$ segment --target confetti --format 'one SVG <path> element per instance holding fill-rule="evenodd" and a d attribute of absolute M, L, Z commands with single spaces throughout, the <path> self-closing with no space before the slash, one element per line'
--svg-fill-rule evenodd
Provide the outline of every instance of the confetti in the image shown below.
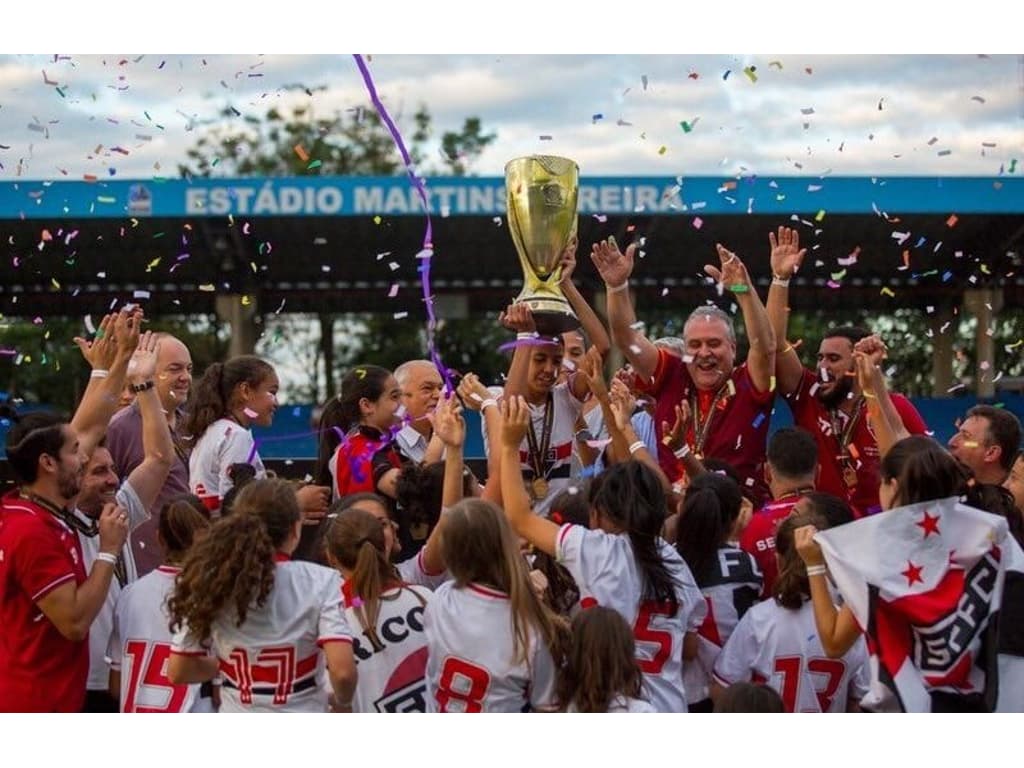
<path fill-rule="evenodd" d="M 958 221 L 958 217 L 954 214 L 951 214 L 946 222 L 946 226 L 950 228 L 955 227 Z"/>
<path fill-rule="evenodd" d="M 895 297 L 895 293 L 887 287 L 883 287 L 880 292 L 881 295 L 886 295 L 893 298 Z"/>
<path fill-rule="evenodd" d="M 694 218 L 692 222 L 692 226 L 699 231 L 702 227 L 704 222 L 700 216 Z"/>
<path fill-rule="evenodd" d="M 242 410 L 245 416 L 251 419 L 255 419 L 258 418 L 259 414 L 250 408 L 247 407 Z"/>
<path fill-rule="evenodd" d="M 603 119 L 604 115 L 601 113 L 597 113 L 592 115 L 592 123 L 596 123 L 598 121 Z"/>
<path fill-rule="evenodd" d="M 756 83 L 758 78 L 756 74 L 756 66 L 747 66 L 743 71 L 746 76 L 750 79 L 751 83 Z"/>
<path fill-rule="evenodd" d="M 660 155 L 664 155 L 667 151 L 667 146 L 663 145 L 659 148 L 658 153 Z"/>

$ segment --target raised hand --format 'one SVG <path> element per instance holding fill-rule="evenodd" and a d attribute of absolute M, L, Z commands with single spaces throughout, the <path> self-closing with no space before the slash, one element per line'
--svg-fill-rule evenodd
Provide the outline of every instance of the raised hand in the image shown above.
<path fill-rule="evenodd" d="M 114 331 L 117 347 L 116 359 L 127 363 L 137 350 L 141 333 L 143 314 L 141 307 L 136 307 L 131 309 L 121 309 L 114 321 Z"/>
<path fill-rule="evenodd" d="M 738 293 L 744 293 L 750 290 L 752 285 L 749 275 L 745 266 L 736 254 L 730 251 L 720 244 L 715 244 L 720 260 L 720 268 L 710 265 L 705 265 L 704 271 L 726 289 Z"/>
<path fill-rule="evenodd" d="M 536 332 L 536 325 L 530 307 L 524 303 L 513 303 L 507 307 L 505 311 L 499 316 L 499 322 L 505 327 L 518 333 L 532 333 Z"/>
<path fill-rule="evenodd" d="M 502 420 L 502 444 L 506 447 L 519 447 L 525 438 L 530 421 L 530 410 L 525 398 L 518 396 L 504 399 L 501 404 Z"/>
<path fill-rule="evenodd" d="M 302 486 L 295 491 L 297 502 L 303 513 L 303 524 L 308 525 L 318 524 L 326 516 L 330 501 L 331 491 L 329 487 L 310 484 Z"/>
<path fill-rule="evenodd" d="M 634 267 L 634 260 L 637 247 L 635 243 L 629 245 L 624 254 L 619 248 L 614 237 L 607 238 L 609 239 L 593 244 L 591 258 L 604 282 L 608 288 L 616 288 L 624 284 L 629 278 Z"/>
<path fill-rule="evenodd" d="M 610 406 L 619 430 L 624 431 L 629 424 L 635 408 L 636 400 L 634 396 L 627 386 L 616 378 L 612 383 L 610 393 Z"/>
<path fill-rule="evenodd" d="M 119 555 L 127 539 L 129 531 L 128 516 L 126 510 L 113 503 L 105 503 L 98 520 L 99 538 L 99 548 L 101 552 Z"/>
<path fill-rule="evenodd" d="M 472 373 L 467 373 L 463 377 L 458 386 L 456 391 L 459 397 L 467 409 L 475 411 L 479 411 L 483 402 L 488 399 L 492 399 L 493 395 L 490 392 L 480 381 L 476 374 Z"/>
<path fill-rule="evenodd" d="M 113 365 L 117 351 L 117 344 L 114 335 L 115 314 L 106 314 L 101 320 L 92 340 L 87 340 L 81 337 L 74 337 L 73 341 L 77 345 L 85 359 L 93 370 L 101 369 L 108 370 Z"/>
<path fill-rule="evenodd" d="M 887 347 L 878 335 L 871 335 L 860 340 L 854 346 L 854 352 L 863 354 L 871 361 L 873 365 L 880 365 L 887 357 Z"/>
<path fill-rule="evenodd" d="M 592 346 L 586 353 L 580 365 L 580 370 L 586 379 L 590 390 L 599 400 L 607 399 L 609 392 L 604 378 L 603 367 L 603 361 L 599 350 Z"/>
<path fill-rule="evenodd" d="M 818 532 L 815 526 L 811 525 L 807 525 L 796 528 L 794 532 L 794 542 L 798 553 L 806 566 L 824 565 L 824 557 L 821 548 L 814 540 L 814 535 Z"/>
<path fill-rule="evenodd" d="M 771 249 L 770 262 L 773 275 L 778 278 L 785 280 L 790 279 L 798 270 L 806 253 L 806 248 L 801 249 L 799 245 L 799 233 L 796 229 L 780 226 L 777 234 L 769 232 L 769 238 Z"/>
<path fill-rule="evenodd" d="M 439 399 L 438 404 L 434 412 L 428 415 L 436 435 L 450 448 L 457 448 L 464 445 L 466 428 L 462 414 L 462 407 L 456 398 L 449 393 Z"/>
<path fill-rule="evenodd" d="M 690 407 L 687 401 L 683 400 L 674 407 L 675 417 L 674 423 L 670 428 L 668 422 L 662 422 L 662 441 L 673 453 L 684 444 L 686 434 L 690 425 L 691 416 Z"/>
<path fill-rule="evenodd" d="M 564 285 L 571 284 L 571 278 L 577 264 L 576 255 L 578 244 L 578 239 L 574 236 L 569 242 L 562 254 L 560 264 L 561 271 L 560 276 L 559 285 Z"/>
<path fill-rule="evenodd" d="M 139 339 L 138 345 L 128 364 L 127 374 L 131 383 L 136 384 L 141 384 L 153 378 L 156 372 L 157 358 L 160 342 L 157 336 L 151 331 L 146 331 Z"/>

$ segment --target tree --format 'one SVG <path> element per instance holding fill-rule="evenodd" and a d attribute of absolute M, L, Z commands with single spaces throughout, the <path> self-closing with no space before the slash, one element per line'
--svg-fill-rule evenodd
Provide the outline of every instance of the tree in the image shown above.
<path fill-rule="evenodd" d="M 187 152 L 188 161 L 178 167 L 183 177 L 221 174 L 242 176 L 329 175 L 396 175 L 405 169 L 391 136 L 374 109 L 361 107 L 317 117 L 312 96 L 326 87 L 309 88 L 298 83 L 287 88 L 309 98 L 284 111 L 274 106 L 261 118 L 250 116 L 242 118 L 229 106 L 221 111 L 219 121 L 205 132 Z M 334 330 L 339 317 L 328 312 L 316 315 L 317 333 L 312 332 L 310 316 L 264 316 L 263 337 L 257 347 L 272 355 L 277 348 L 285 347 L 292 352 L 316 344 L 317 353 L 302 361 L 310 381 L 298 394 L 320 402 L 334 393 L 338 371 L 367 358 L 384 365 L 396 365 L 406 359 L 424 357 L 426 345 L 421 328 L 380 315 L 364 314 L 340 318 L 347 332 L 346 339 L 356 332 L 361 342 L 336 349 Z M 497 138 L 495 133 L 484 133 L 479 117 L 468 117 L 459 132 L 446 131 L 441 138 L 444 169 L 453 175 L 465 175 L 484 149 Z M 424 165 L 424 146 L 431 134 L 431 116 L 425 104 L 412 115 L 412 131 L 408 135 L 410 157 L 421 174 L 441 174 L 439 169 Z M 402 113 L 392 116 L 401 125 Z"/>

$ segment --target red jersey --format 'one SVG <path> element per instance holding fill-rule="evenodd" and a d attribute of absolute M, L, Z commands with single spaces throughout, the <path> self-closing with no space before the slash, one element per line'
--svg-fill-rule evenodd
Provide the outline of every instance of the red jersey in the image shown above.
<path fill-rule="evenodd" d="M 654 420 L 658 441 L 658 459 L 669 480 L 675 482 L 682 474 L 682 464 L 662 442 L 662 422 L 673 424 L 675 420 L 674 407 L 685 399 L 691 401 L 692 421 L 707 429 L 703 445 L 697 445 L 695 428 L 691 427 L 686 436 L 692 450 L 705 456 L 727 462 L 737 470 L 744 492 L 752 496 L 758 505 L 769 499 L 769 494 L 763 476 L 767 437 L 774 392 L 757 392 L 745 364 L 735 367 L 729 379 L 718 393 L 700 390 L 696 388 L 682 359 L 659 348 L 658 362 L 651 383 L 640 382 L 640 388 L 656 398 Z"/>
<path fill-rule="evenodd" d="M 741 535 L 739 544 L 741 549 L 753 556 L 763 574 L 762 598 L 771 597 L 777 575 L 775 533 L 782 521 L 790 515 L 794 507 L 801 497 L 795 493 L 767 503 L 753 516 Z"/>
<path fill-rule="evenodd" d="M 392 440 L 381 431 L 365 425 L 359 425 L 350 431 L 343 442 L 336 449 L 329 466 L 333 480 L 332 498 L 336 500 L 352 493 L 365 492 L 378 493 L 377 484 L 383 475 L 392 468 L 401 468 L 401 458 Z"/>
<path fill-rule="evenodd" d="M 37 602 L 58 587 L 72 580 L 79 586 L 87 579 L 77 534 L 41 506 L 24 498 L 16 490 L 4 495 L 0 504 L 0 662 L 0 712 L 80 712 L 84 703 L 89 666 L 89 640 L 72 641 L 63 636 L 38 608 Z"/>
<path fill-rule="evenodd" d="M 834 424 L 832 414 L 815 395 L 819 386 L 815 372 L 805 369 L 799 387 L 785 398 L 791 408 L 795 424 L 811 433 L 817 443 L 820 471 L 817 481 L 817 490 L 846 499 L 858 515 L 875 513 L 880 510 L 878 492 L 880 481 L 880 456 L 875 436 L 868 423 L 866 409 L 859 407 L 852 418 L 837 412 Z M 921 416 L 908 399 L 898 394 L 890 394 L 891 400 L 908 432 L 915 435 L 924 434 L 927 428 Z M 849 462 L 856 474 L 856 483 L 849 483 L 844 479 L 843 452 L 840 441 L 847 434 Z M 856 419 L 851 427 L 848 418 Z"/>

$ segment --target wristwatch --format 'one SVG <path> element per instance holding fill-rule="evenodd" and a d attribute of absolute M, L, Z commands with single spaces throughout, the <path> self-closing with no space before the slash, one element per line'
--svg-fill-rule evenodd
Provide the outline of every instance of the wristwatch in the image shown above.
<path fill-rule="evenodd" d="M 132 392 L 137 394 L 148 390 L 153 388 L 155 384 L 153 380 L 148 380 L 141 384 L 132 384 L 130 388 Z"/>
<path fill-rule="evenodd" d="M 574 436 L 575 441 L 579 442 L 582 441 L 592 441 L 594 438 L 592 434 L 589 429 L 584 428 L 577 431 Z"/>

